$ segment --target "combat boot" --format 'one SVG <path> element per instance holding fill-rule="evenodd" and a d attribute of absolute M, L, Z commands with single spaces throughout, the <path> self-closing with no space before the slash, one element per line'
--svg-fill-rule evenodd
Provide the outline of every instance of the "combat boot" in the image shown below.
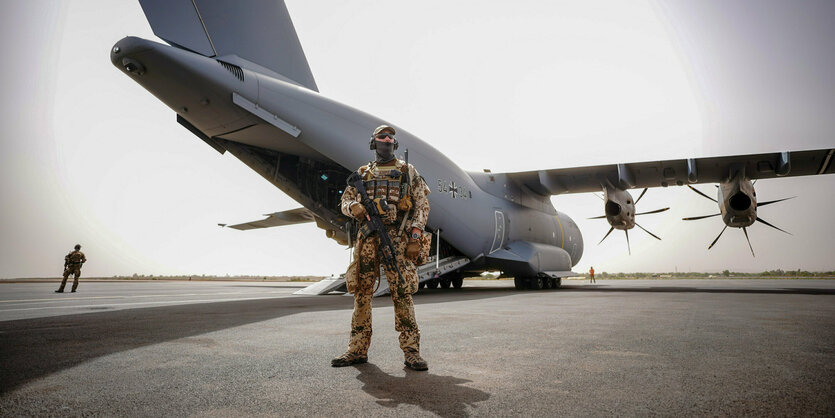
<path fill-rule="evenodd" d="M 419 371 L 424 371 L 428 370 L 428 365 L 426 361 L 417 353 L 411 352 L 404 352 L 404 364 L 408 367 L 414 370 Z"/>
<path fill-rule="evenodd" d="M 332 359 L 331 363 L 332 367 L 342 367 L 349 366 L 355 364 L 359 364 L 366 363 L 368 359 L 366 355 L 362 355 L 357 353 L 347 352 L 340 356 Z"/>

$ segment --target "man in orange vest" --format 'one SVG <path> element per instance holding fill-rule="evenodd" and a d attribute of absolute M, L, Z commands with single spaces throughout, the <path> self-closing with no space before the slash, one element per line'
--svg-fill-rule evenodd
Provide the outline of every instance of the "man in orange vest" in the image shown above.
<path fill-rule="evenodd" d="M 594 275 L 594 271 L 593 266 L 592 266 L 589 271 L 590 277 L 590 283 L 596 283 L 595 280 Z"/>

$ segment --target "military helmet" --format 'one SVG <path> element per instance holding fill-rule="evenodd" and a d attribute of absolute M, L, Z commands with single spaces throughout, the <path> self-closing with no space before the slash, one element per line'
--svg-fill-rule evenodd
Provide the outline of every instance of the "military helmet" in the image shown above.
<path fill-rule="evenodd" d="M 388 125 L 380 125 L 374 130 L 369 142 L 369 149 L 376 150 L 376 145 L 375 140 L 377 135 L 385 131 L 389 131 L 392 135 L 396 135 L 396 132 L 394 128 Z M 399 145 L 395 137 L 394 142 L 394 150 L 397 150 Z"/>
<path fill-rule="evenodd" d="M 75 250 L 79 250 L 81 249 L 81 245 L 80 244 L 76 244 L 74 247 Z"/>

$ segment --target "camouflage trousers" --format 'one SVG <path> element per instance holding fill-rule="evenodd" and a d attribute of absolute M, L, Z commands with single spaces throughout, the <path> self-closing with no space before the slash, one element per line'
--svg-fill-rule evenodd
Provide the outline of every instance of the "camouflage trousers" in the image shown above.
<path fill-rule="evenodd" d="M 356 268 L 355 276 L 356 282 L 349 290 L 354 292 L 354 310 L 348 351 L 367 356 L 372 334 L 372 299 L 375 283 L 380 274 L 381 261 L 378 253 L 379 237 L 373 236 L 357 242 L 355 249 L 355 261 L 350 268 Z M 401 282 L 396 272 L 385 269 L 385 276 L 389 286 L 395 314 L 395 330 L 400 332 L 399 341 L 401 349 L 405 352 L 419 353 L 420 332 L 415 317 L 412 296 L 417 290 L 418 277 L 414 263 L 404 256 L 408 238 L 404 234 L 398 235 L 395 228 L 389 228 L 389 234 L 396 249 L 398 266 L 405 280 Z"/>
<path fill-rule="evenodd" d="M 77 288 L 79 283 L 79 279 L 81 275 L 81 265 L 68 265 L 65 269 L 63 275 L 63 279 L 59 288 L 62 292 L 65 287 L 67 280 L 70 275 L 74 275 L 74 279 L 72 289 L 74 292 Z"/>

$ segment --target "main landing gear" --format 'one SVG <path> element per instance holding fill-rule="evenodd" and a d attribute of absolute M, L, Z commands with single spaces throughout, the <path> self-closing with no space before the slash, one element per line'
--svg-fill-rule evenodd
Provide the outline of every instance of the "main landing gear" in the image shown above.
<path fill-rule="evenodd" d="M 561 285 L 561 278 L 556 278 L 540 276 L 535 276 L 533 277 L 515 277 L 514 280 L 515 289 L 520 290 L 529 289 L 533 290 L 552 289 L 558 289 Z"/>
<path fill-rule="evenodd" d="M 431 289 L 437 289 L 439 286 L 444 289 L 448 289 L 451 287 L 455 289 L 461 289 L 463 282 L 464 276 L 460 273 L 454 272 L 442 276 L 438 278 L 431 279 L 420 283 L 420 289 L 425 287 Z"/>

